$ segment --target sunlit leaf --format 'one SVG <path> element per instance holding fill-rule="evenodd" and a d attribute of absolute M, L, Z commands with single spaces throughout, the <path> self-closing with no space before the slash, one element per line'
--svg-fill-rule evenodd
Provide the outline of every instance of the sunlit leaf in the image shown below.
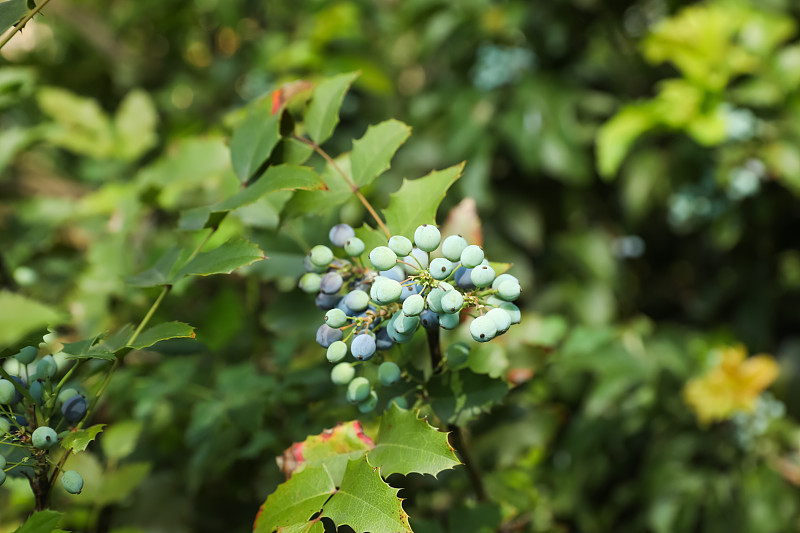
<path fill-rule="evenodd" d="M 403 509 L 401 501 L 397 496 L 398 490 L 384 482 L 377 468 L 369 464 L 365 456 L 358 459 L 349 461 L 340 488 L 325 505 L 322 516 L 332 519 L 336 525 L 348 525 L 358 532 L 383 533 L 403 533 L 412 531 L 408 521 L 408 516 Z"/>
<path fill-rule="evenodd" d="M 61 441 L 61 447 L 75 454 L 82 452 L 86 449 L 91 442 L 95 440 L 98 434 L 102 432 L 106 424 L 97 424 L 85 429 L 79 429 L 70 431 Z"/>
<path fill-rule="evenodd" d="M 420 225 L 426 223 L 434 223 L 438 207 L 450 186 L 461 176 L 465 163 L 461 163 L 440 171 L 434 171 L 421 178 L 413 180 L 404 179 L 403 183 L 398 191 L 392 194 L 389 205 L 383 212 L 386 223 L 393 235 L 413 236 L 414 230 Z"/>
<path fill-rule="evenodd" d="M 370 127 L 363 137 L 353 142 L 353 149 L 350 156 L 352 177 L 355 184 L 359 187 L 363 187 L 369 184 L 378 176 L 390 167 L 390 162 L 395 153 L 411 134 L 411 128 L 401 122 L 392 119 Z"/>
<path fill-rule="evenodd" d="M 296 473 L 287 481 L 279 486 L 276 491 L 269 496 L 258 512 L 253 531 L 257 533 L 271 533 L 280 527 L 287 527 L 291 531 L 303 530 L 304 525 L 308 524 L 314 514 L 318 512 L 331 495 L 336 491 L 336 487 L 324 465 L 306 468 Z"/>
<path fill-rule="evenodd" d="M 399 408 L 395 403 L 382 416 L 376 447 L 368 453 L 369 463 L 380 467 L 382 476 L 398 473 L 405 475 L 415 472 L 437 476 L 439 472 L 461 464 L 450 445 L 446 434 L 429 425 L 425 419 L 419 419 L 413 411 Z"/>

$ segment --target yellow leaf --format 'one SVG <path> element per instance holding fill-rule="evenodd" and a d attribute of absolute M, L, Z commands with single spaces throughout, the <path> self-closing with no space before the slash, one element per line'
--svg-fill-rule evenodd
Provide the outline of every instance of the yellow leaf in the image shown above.
<path fill-rule="evenodd" d="M 683 391 L 684 400 L 693 410 L 702 426 L 714 421 L 727 419 L 738 411 L 752 411 L 756 399 L 777 377 L 779 368 L 774 358 L 764 353 L 748 358 L 744 346 L 724 348 L 716 366 L 703 376 L 690 379 Z"/>

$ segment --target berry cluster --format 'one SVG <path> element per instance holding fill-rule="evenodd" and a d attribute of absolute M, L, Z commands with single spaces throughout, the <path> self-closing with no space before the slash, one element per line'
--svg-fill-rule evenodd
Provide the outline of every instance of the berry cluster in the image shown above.
<path fill-rule="evenodd" d="M 520 283 L 513 275 L 496 273 L 479 246 L 470 244 L 460 235 L 452 235 L 442 240 L 439 228 L 425 223 L 416 229 L 412 240 L 402 235 L 393 235 L 386 246 L 378 246 L 369 251 L 368 257 L 371 268 L 362 259 L 366 246 L 349 225 L 339 224 L 330 229 L 329 238 L 334 247 L 343 249 L 350 259 L 338 258 L 328 246 L 315 245 L 305 258 L 306 273 L 300 278 L 299 287 L 307 293 L 316 293 L 316 305 L 325 311 L 325 323 L 317 329 L 316 340 L 327 351 L 327 359 L 335 365 L 330 376 L 334 383 L 347 386 L 347 400 L 357 405 L 362 413 L 375 409 L 378 398 L 367 377 L 355 377 L 358 362 L 370 361 L 377 351 L 387 350 L 396 343 L 408 343 L 420 328 L 431 330 L 456 328 L 464 315 L 476 315 L 469 327 L 472 338 L 483 343 L 507 331 L 511 325 L 520 322 L 520 311 L 513 301 L 520 296 Z M 402 372 L 395 362 L 383 361 L 378 368 L 379 381 L 387 386 L 401 380 Z M 442 257 L 431 258 L 430 254 L 440 248 Z M 349 352 L 357 362 L 343 362 Z"/>
<path fill-rule="evenodd" d="M 24 466 L 33 466 L 39 460 L 44 461 L 48 451 L 59 443 L 60 435 L 56 432 L 62 424 L 73 425 L 81 421 L 87 413 L 87 402 L 85 397 L 73 388 L 66 388 L 56 378 L 58 366 L 52 355 L 45 355 L 37 359 L 40 350 L 34 346 L 27 346 L 14 356 L 14 360 L 5 365 L 7 369 L 16 367 L 9 379 L 0 379 L 0 444 L 11 444 L 11 450 L 27 449 L 27 454 L 18 454 L 15 462 L 9 463 L 6 456 L 0 454 L 0 486 L 4 483 L 7 471 Z M 76 471 L 66 471 L 61 477 L 63 487 L 70 493 L 77 494 L 82 490 L 83 480 Z M 53 334 L 47 334 L 44 339 L 46 343 Z M 20 393 L 23 389 L 27 394 Z"/>

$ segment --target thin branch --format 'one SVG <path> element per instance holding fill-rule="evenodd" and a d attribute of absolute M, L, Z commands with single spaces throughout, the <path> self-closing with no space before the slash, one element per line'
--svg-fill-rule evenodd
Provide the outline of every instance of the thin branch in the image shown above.
<path fill-rule="evenodd" d="M 0 49 L 7 44 L 14 35 L 24 27 L 27 22 L 31 20 L 50 0 L 42 0 L 42 2 L 29 12 L 26 15 L 21 21 L 16 24 L 11 32 L 4 38 L 0 42 Z"/>
<path fill-rule="evenodd" d="M 295 139 L 311 147 L 320 155 L 339 173 L 349 186 L 353 192 L 361 202 L 387 237 L 391 237 L 391 233 L 372 206 L 359 190 L 359 188 L 339 166 L 331 156 L 321 149 L 321 147 L 312 141 L 296 134 L 293 135 Z"/>

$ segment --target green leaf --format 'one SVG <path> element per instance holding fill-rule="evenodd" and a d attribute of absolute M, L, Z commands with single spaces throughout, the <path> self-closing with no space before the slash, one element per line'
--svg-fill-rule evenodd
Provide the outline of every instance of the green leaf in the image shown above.
<path fill-rule="evenodd" d="M 598 171 L 602 177 L 608 180 L 614 177 L 625 156 L 636 139 L 648 130 L 654 126 L 654 117 L 651 107 L 647 104 L 638 104 L 625 107 L 621 110 L 601 127 L 597 136 L 597 163 Z"/>
<path fill-rule="evenodd" d="M 211 216 L 210 220 L 208 215 L 221 214 L 254 203 L 264 195 L 281 190 L 308 190 L 319 189 L 322 185 L 322 181 L 316 172 L 310 168 L 285 164 L 271 167 L 256 181 L 233 196 L 208 208 L 198 208 L 186 211 L 186 217 L 182 214 L 179 225 L 183 230 L 195 230 L 210 226 L 209 221 L 215 225 L 221 220 L 220 216 Z"/>
<path fill-rule="evenodd" d="M 126 95 L 118 108 L 114 119 L 115 141 L 115 155 L 127 161 L 133 161 L 155 145 L 158 140 L 156 130 L 158 122 L 158 115 L 154 105 L 147 92 L 140 90 L 133 90 Z"/>
<path fill-rule="evenodd" d="M 333 428 L 324 430 L 321 434 L 309 436 L 305 441 L 293 444 L 279 459 L 279 464 L 286 475 L 291 475 L 296 470 L 304 466 L 313 467 L 324 465 L 336 486 L 340 484 L 349 459 L 357 458 L 374 447 L 374 443 L 364 433 L 358 420 L 339 424 Z"/>
<path fill-rule="evenodd" d="M 50 533 L 57 528 L 63 515 L 59 512 L 48 510 L 36 512 L 27 519 L 25 523 L 14 531 L 14 533 Z"/>
<path fill-rule="evenodd" d="M 384 533 L 395 533 L 412 532 L 407 515 L 402 507 L 401 499 L 396 494 L 400 491 L 385 483 L 379 473 L 378 469 L 369 464 L 366 457 L 349 461 L 340 488 L 325 505 L 322 516 L 332 519 L 337 526 L 348 525 L 357 532 Z"/>
<path fill-rule="evenodd" d="M 223 273 L 229 274 L 234 270 L 265 258 L 264 254 L 257 245 L 244 240 L 234 240 L 225 243 L 211 251 L 199 253 L 196 257 L 183 266 L 172 279 L 171 284 L 186 276 L 193 275 L 205 276 Z"/>
<path fill-rule="evenodd" d="M 120 460 L 131 454 L 135 448 L 140 434 L 143 428 L 143 422 L 136 420 L 125 420 L 114 424 L 106 430 L 100 443 L 104 454 L 107 458 L 115 460 Z"/>
<path fill-rule="evenodd" d="M 382 415 L 376 447 L 367 456 L 371 464 L 379 466 L 384 477 L 394 473 L 406 475 L 412 472 L 435 475 L 460 463 L 448 441 L 447 434 L 438 431 L 427 423 L 426 419 L 419 419 L 414 412 L 399 408 L 395 403 Z"/>
<path fill-rule="evenodd" d="M 510 388 L 503 380 L 494 379 L 482 374 L 476 374 L 468 370 L 462 370 L 457 372 L 435 377 L 429 382 L 428 389 L 431 405 L 438 416 L 449 424 L 462 425 L 486 412 L 495 404 L 501 401 Z"/>
<path fill-rule="evenodd" d="M 325 529 L 321 521 L 317 520 L 317 521 L 302 523 L 290 526 L 277 528 L 277 533 L 324 533 Z"/>
<path fill-rule="evenodd" d="M 338 170 L 340 170 L 350 178 L 350 163 L 349 154 L 344 154 L 335 159 L 338 169 L 329 163 L 325 168 L 321 177 L 327 188 L 326 190 L 297 191 L 284 208 L 284 216 L 291 217 L 313 214 L 318 215 L 324 214 L 349 200 L 353 194 L 353 190 L 347 182 L 341 175 Z"/>
<path fill-rule="evenodd" d="M 97 424 L 88 428 L 70 431 L 62 440 L 61 443 L 62 448 L 72 452 L 74 454 L 84 451 L 92 441 L 94 441 L 98 434 L 103 431 L 106 424 Z"/>
<path fill-rule="evenodd" d="M 130 284 L 140 287 L 151 287 L 165 285 L 169 285 L 171 278 L 170 274 L 176 263 L 181 252 L 180 247 L 171 247 L 163 253 L 152 267 L 134 276 L 129 277 L 126 281 Z M 204 219 L 208 218 L 207 212 Z"/>
<path fill-rule="evenodd" d="M 357 72 L 339 75 L 325 80 L 316 87 L 307 111 L 304 117 L 304 123 L 306 130 L 313 141 L 317 144 L 321 144 L 331 136 L 339 118 L 339 110 L 342 104 L 345 94 L 354 80 L 358 76 Z"/>
<path fill-rule="evenodd" d="M 50 142 L 78 154 L 85 155 L 95 158 L 105 158 L 113 155 L 114 137 L 110 119 L 96 100 L 80 96 L 60 88 L 47 87 L 39 89 L 37 100 L 42 111 L 55 121 L 43 126 L 43 133 Z"/>
<path fill-rule="evenodd" d="M 45 305 L 21 295 L 7 291 L 0 291 L 0 347 L 10 345 L 25 337 L 31 331 L 54 324 L 60 320 L 60 314 Z"/>
<path fill-rule="evenodd" d="M 65 343 L 61 351 L 67 355 L 69 359 L 89 359 L 116 360 L 114 353 L 95 345 L 99 336 L 96 337 L 72 343 Z"/>
<path fill-rule="evenodd" d="M 461 176 L 465 163 L 459 164 L 440 171 L 434 171 L 422 178 L 411 180 L 404 179 L 403 183 L 398 191 L 392 194 L 388 207 L 383 212 L 386 223 L 393 235 L 411 236 L 416 227 L 425 223 L 434 223 L 438 207 L 450 186 Z"/>
<path fill-rule="evenodd" d="M 28 11 L 26 4 L 26 0 L 7 0 L 9 1 L 0 2 L 0 34 L 4 33 L 24 17 Z"/>
<path fill-rule="evenodd" d="M 290 528 L 289 531 L 303 531 L 302 527 L 308 524 L 311 517 L 321 509 L 323 505 L 336 490 L 335 486 L 325 466 L 321 465 L 307 468 L 294 474 L 289 480 L 279 486 L 275 492 L 269 496 L 259 510 L 254 527 L 254 533 L 271 533 L 281 527 Z"/>
<path fill-rule="evenodd" d="M 103 505 L 119 502 L 127 498 L 147 477 L 152 467 L 151 463 L 140 462 L 138 463 L 129 463 L 122 466 L 115 470 L 107 471 L 102 475 L 102 490 L 98 490 L 97 505 Z"/>
<path fill-rule="evenodd" d="M 151 346 L 160 341 L 175 338 L 195 337 L 194 328 L 182 322 L 173 321 L 157 325 L 146 330 L 139 335 L 134 342 L 127 345 L 136 349 L 142 349 Z"/>
<path fill-rule="evenodd" d="M 353 149 L 350 156 L 352 176 L 355 184 L 359 187 L 363 187 L 369 184 L 378 176 L 390 167 L 390 162 L 395 153 L 411 134 L 411 128 L 399 121 L 392 119 L 370 127 L 363 137 L 353 142 Z"/>
<path fill-rule="evenodd" d="M 234 129 L 230 144 L 232 167 L 239 178 L 243 183 L 249 181 L 267 159 L 280 139 L 280 113 L 273 114 L 271 110 L 271 104 L 268 100 L 249 110 L 247 117 Z"/>

